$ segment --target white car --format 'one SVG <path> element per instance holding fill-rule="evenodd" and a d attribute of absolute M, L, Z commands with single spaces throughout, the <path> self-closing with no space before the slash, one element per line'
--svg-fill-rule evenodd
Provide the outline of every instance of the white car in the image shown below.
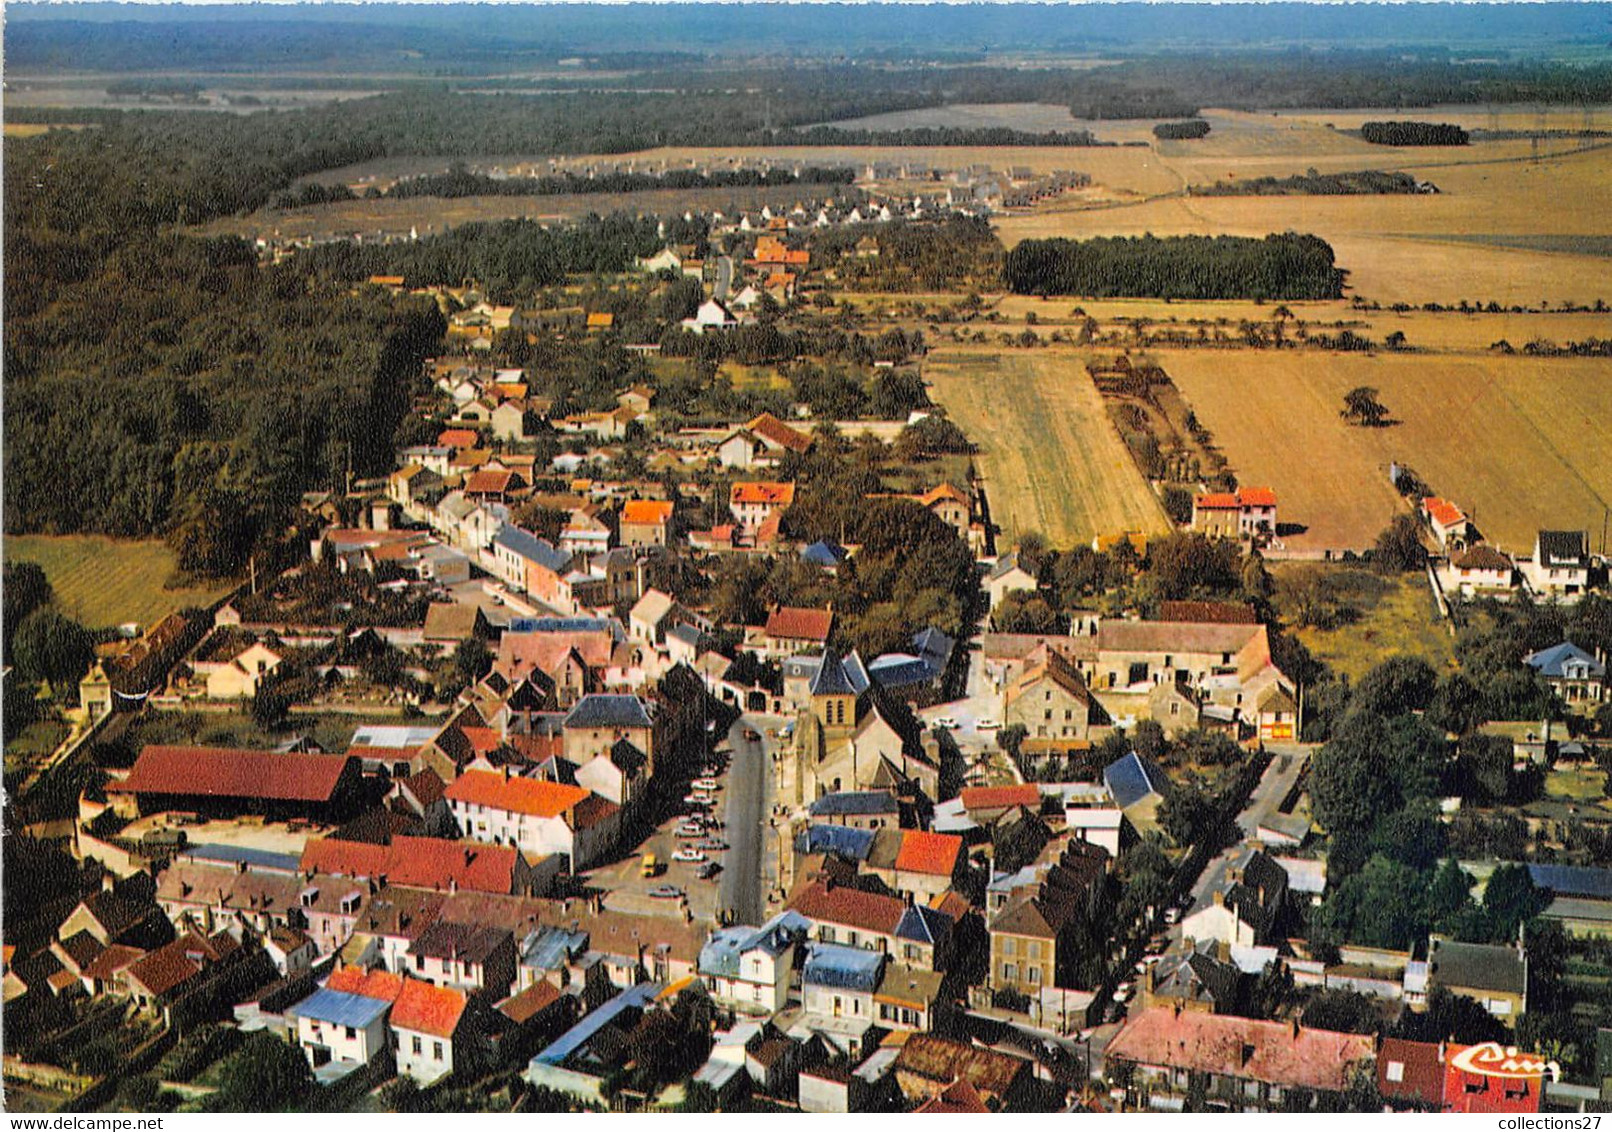
<path fill-rule="evenodd" d="M 679 862 L 694 863 L 701 863 L 707 860 L 706 854 L 698 850 L 689 848 L 681 848 L 672 853 L 672 859 Z"/>
<path fill-rule="evenodd" d="M 712 800 L 709 794 L 697 791 L 685 796 L 683 800 L 685 804 L 699 806 L 706 806 L 710 804 Z"/>
<path fill-rule="evenodd" d="M 953 730 L 958 729 L 959 725 L 954 718 L 947 716 L 942 717 L 937 717 L 932 723 L 933 727 L 946 730 Z"/>
<path fill-rule="evenodd" d="M 982 731 L 995 730 L 1000 728 L 1000 723 L 996 719 L 986 717 L 981 719 L 976 722 L 975 727 L 976 731 Z"/>
<path fill-rule="evenodd" d="M 683 838 L 697 838 L 702 837 L 706 834 L 704 828 L 701 824 L 693 823 L 682 823 L 676 829 L 676 836 Z"/>
<path fill-rule="evenodd" d="M 714 791 L 720 789 L 720 784 L 716 779 L 708 777 L 696 779 L 692 782 L 692 786 L 698 790 L 703 791 Z"/>

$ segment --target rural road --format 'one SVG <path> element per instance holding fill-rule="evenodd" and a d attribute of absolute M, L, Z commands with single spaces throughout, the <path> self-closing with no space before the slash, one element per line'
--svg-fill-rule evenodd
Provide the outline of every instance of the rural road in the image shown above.
<path fill-rule="evenodd" d="M 742 716 L 727 733 L 733 752 L 728 778 L 725 837 L 730 847 L 725 856 L 720 888 L 719 908 L 740 924 L 759 925 L 764 917 L 763 839 L 769 834 L 766 822 L 772 777 L 772 766 L 763 740 L 750 740 L 745 737 L 746 729 L 752 729 L 760 735 L 763 727 Z"/>
<path fill-rule="evenodd" d="M 731 257 L 725 255 L 718 258 L 716 279 L 713 288 L 713 298 L 720 302 L 725 302 L 729 298 L 734 272 L 734 265 Z"/>

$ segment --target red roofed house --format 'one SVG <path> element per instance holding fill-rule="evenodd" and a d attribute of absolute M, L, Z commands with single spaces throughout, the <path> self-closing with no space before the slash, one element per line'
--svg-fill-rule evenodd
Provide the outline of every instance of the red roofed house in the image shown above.
<path fill-rule="evenodd" d="M 439 436 L 437 442 L 438 446 L 452 448 L 458 450 L 475 448 L 479 440 L 478 434 L 474 429 L 452 428 L 443 431 Z"/>
<path fill-rule="evenodd" d="M 1034 1073 L 1031 1062 L 1012 1055 L 931 1034 L 913 1034 L 904 1044 L 894 1063 L 895 1081 L 908 1101 L 928 1101 L 947 1093 L 955 1097 L 954 1086 L 961 1082 L 966 1084 L 976 1099 L 997 1112 L 1021 1098 L 1032 1088 Z"/>
<path fill-rule="evenodd" d="M 663 547 L 669 544 L 672 534 L 674 504 L 669 501 L 647 500 L 630 500 L 623 505 L 620 515 L 618 540 L 622 547 Z"/>
<path fill-rule="evenodd" d="M 1268 487 L 1241 488 L 1235 493 L 1211 493 L 1194 496 L 1194 502 L 1191 529 L 1214 537 L 1243 538 L 1274 534 L 1277 526 L 1275 492 Z"/>
<path fill-rule="evenodd" d="M 1427 497 L 1422 504 L 1422 509 L 1441 550 L 1449 553 L 1465 548 L 1471 540 L 1473 533 L 1469 518 L 1458 506 L 1451 501 L 1436 497 Z"/>
<path fill-rule="evenodd" d="M 790 426 L 769 413 L 763 413 L 732 432 L 717 445 L 717 457 L 724 467 L 746 468 L 776 464 L 787 452 L 803 453 L 810 448 L 812 441 L 810 436 Z"/>
<path fill-rule="evenodd" d="M 241 749 L 149 745 L 144 747 L 131 772 L 121 781 L 110 782 L 106 788 L 114 804 L 127 799 L 121 810 L 137 809 L 140 814 L 180 809 L 225 817 L 249 813 L 272 817 L 332 820 L 346 815 L 356 801 L 360 776 L 360 760 L 344 755 L 289 753 Z"/>
<path fill-rule="evenodd" d="M 927 902 L 949 890 L 961 879 L 966 859 L 962 851 L 963 841 L 960 836 L 915 830 L 882 829 L 877 831 L 865 862 L 865 872 L 880 878 L 887 886 L 901 896 Z"/>
<path fill-rule="evenodd" d="M 397 1072 L 412 1079 L 421 1086 L 429 1086 L 458 1069 L 462 1072 L 474 1061 L 474 1040 L 465 1025 L 471 1000 L 461 991 L 407 978 L 391 1012 L 390 1026 L 397 1051 Z"/>
<path fill-rule="evenodd" d="M 466 770 L 444 792 L 461 833 L 474 840 L 511 845 L 531 859 L 557 853 L 565 855 L 573 872 L 587 868 L 614 842 L 619 826 L 620 807 L 580 787 L 510 774 L 507 768 L 503 771 Z"/>
<path fill-rule="evenodd" d="M 455 892 L 462 890 L 508 894 L 530 893 L 532 885 L 532 870 L 516 848 L 468 841 L 398 835 L 387 845 L 314 837 L 305 844 L 301 859 L 301 871 L 364 878 L 399 885 Z"/>
<path fill-rule="evenodd" d="M 1444 1047 L 1444 1110 L 1462 1113 L 1540 1113 L 1546 1073 L 1559 1076 L 1559 1069 L 1539 1055 L 1522 1053 L 1494 1041 L 1472 1046 L 1451 1044 Z"/>
<path fill-rule="evenodd" d="M 1310 1096 L 1321 1110 L 1336 1109 L 1335 1099 L 1348 1090 L 1359 1073 L 1368 1072 L 1375 1055 L 1374 1037 L 1307 1028 L 1295 1023 L 1270 1022 L 1156 1006 L 1132 1016 L 1108 1046 L 1105 1057 L 1110 1066 L 1128 1062 L 1136 1070 L 1132 1085 L 1149 1084 L 1156 1101 L 1168 1094 L 1186 1095 L 1195 1076 L 1206 1078 L 1209 1101 L 1224 1100 L 1240 1111 L 1281 1111 L 1289 1100 Z"/>
<path fill-rule="evenodd" d="M 888 954 L 911 966 L 927 971 L 944 971 L 949 958 L 951 919 L 923 904 L 910 904 L 901 898 L 856 889 L 829 879 L 814 881 L 797 890 L 788 907 L 810 922 L 809 937 L 819 942 L 840 944 Z"/>
<path fill-rule="evenodd" d="M 480 469 L 467 476 L 463 489 L 466 498 L 481 501 L 506 502 L 512 494 L 522 489 L 525 485 L 520 473 L 509 470 Z"/>
<path fill-rule="evenodd" d="M 745 535 L 753 537 L 768 520 L 792 505 L 795 495 L 795 485 L 791 482 L 736 482 L 730 488 L 730 510 L 737 524 Z"/>
<path fill-rule="evenodd" d="M 779 607 L 771 612 L 757 643 L 761 651 L 770 656 L 785 657 L 811 651 L 820 651 L 827 643 L 831 634 L 834 618 L 832 610 L 791 607 Z"/>
<path fill-rule="evenodd" d="M 1034 782 L 1015 785 L 991 787 L 964 787 L 960 793 L 960 799 L 970 818 L 980 824 L 990 824 L 1007 812 L 1021 806 L 1033 812 L 1039 812 L 1041 804 L 1041 795 L 1039 787 Z"/>
<path fill-rule="evenodd" d="M 1420 1111 L 1442 1111 L 1444 1106 L 1445 1069 L 1441 1044 L 1389 1037 L 1384 1039 L 1378 1052 L 1376 1067 L 1377 1090 L 1394 1109 L 1410 1109 Z"/>

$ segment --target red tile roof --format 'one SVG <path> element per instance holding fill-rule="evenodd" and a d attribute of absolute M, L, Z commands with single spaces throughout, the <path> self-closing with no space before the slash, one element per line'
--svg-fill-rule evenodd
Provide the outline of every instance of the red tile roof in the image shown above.
<path fill-rule="evenodd" d="M 1004 809 L 1016 806 L 1023 806 L 1035 809 L 1039 807 L 1041 798 L 1039 788 L 1033 783 L 1011 786 L 983 787 L 966 787 L 961 792 L 960 797 L 966 810 L 981 810 Z"/>
<path fill-rule="evenodd" d="M 1376 1060 L 1378 1090 L 1385 1098 L 1411 1101 L 1432 1106 L 1442 1106 L 1445 1077 L 1444 1065 L 1439 1057 L 1439 1044 L 1394 1038 L 1384 1038 Z M 1397 1071 L 1390 1069 L 1395 1063 L 1399 1067 Z"/>
<path fill-rule="evenodd" d="M 447 788 L 445 796 L 451 801 L 490 806 L 506 811 L 548 818 L 559 816 L 589 797 L 589 791 L 580 787 L 517 776 L 505 777 L 502 773 L 469 769 Z"/>
<path fill-rule="evenodd" d="M 792 908 L 806 918 L 889 935 L 895 932 L 905 909 L 905 903 L 900 899 L 818 881 L 808 885 L 799 891 L 791 903 Z"/>
<path fill-rule="evenodd" d="M 1317 1091 L 1343 1092 L 1349 1087 L 1355 1067 L 1374 1058 L 1374 1038 L 1301 1027 L 1295 1032 L 1291 1025 L 1189 1011 L 1178 1014 L 1169 1007 L 1155 1007 L 1133 1016 L 1108 1046 L 1107 1058 L 1151 1066 L 1164 1066 Z"/>
<path fill-rule="evenodd" d="M 764 412 L 747 423 L 744 428 L 787 450 L 798 452 L 805 452 L 811 446 L 811 438 L 806 434 L 788 425 L 770 413 Z"/>
<path fill-rule="evenodd" d="M 624 504 L 621 514 L 621 521 L 625 523 L 654 525 L 664 523 L 671 518 L 674 507 L 673 503 L 666 501 L 642 500 L 631 500 Z"/>
<path fill-rule="evenodd" d="M 789 506 L 793 501 L 795 493 L 795 484 L 791 482 L 739 482 L 732 485 L 730 499 L 731 504 L 770 504 L 783 507 Z"/>
<path fill-rule="evenodd" d="M 962 1079 L 979 1093 L 1002 1099 L 1022 1076 L 1030 1072 L 1030 1062 L 1016 1056 L 926 1033 L 910 1035 L 897 1057 L 894 1068 L 898 1074 L 907 1073 L 934 1081 L 954 1082 Z"/>
<path fill-rule="evenodd" d="M 518 474 L 507 470 L 484 470 L 475 471 L 467 480 L 464 487 L 465 494 L 503 494 L 517 486 Z"/>
<path fill-rule="evenodd" d="M 903 833 L 894 868 L 901 871 L 948 877 L 953 874 L 962 845 L 962 838 L 955 835 L 908 830 Z"/>
<path fill-rule="evenodd" d="M 514 848 L 469 841 L 424 837 L 396 836 L 388 846 L 327 838 L 312 838 L 306 843 L 301 859 L 301 871 L 370 878 L 385 876 L 390 884 L 447 890 L 451 886 L 471 891 L 510 893 L 515 890 L 518 853 Z"/>
<path fill-rule="evenodd" d="M 326 981 L 325 988 L 388 1002 L 396 1002 L 402 990 L 404 981 L 403 976 L 380 969 L 369 970 L 356 966 L 343 966 L 332 972 Z"/>
<path fill-rule="evenodd" d="M 1247 507 L 1275 507 L 1277 503 L 1277 497 L 1273 489 L 1266 487 L 1246 487 L 1239 490 L 1238 497 L 1241 505 Z"/>
<path fill-rule="evenodd" d="M 1424 500 L 1423 506 L 1430 519 L 1447 528 L 1463 521 L 1467 518 L 1460 508 L 1450 501 L 1436 497 L 1429 497 Z"/>
<path fill-rule="evenodd" d="M 1237 495 L 1230 493 L 1205 493 L 1195 497 L 1194 504 L 1197 510 L 1237 510 L 1239 505 Z"/>
<path fill-rule="evenodd" d="M 394 1029 L 406 1030 L 450 1039 L 454 1036 L 468 1001 L 464 993 L 414 979 L 406 979 L 391 1013 L 391 1024 Z"/>
<path fill-rule="evenodd" d="M 610 800 L 594 794 L 590 794 L 575 805 L 573 812 L 573 820 L 574 828 L 579 830 L 593 828 L 609 820 L 620 811 L 620 807 Z"/>
<path fill-rule="evenodd" d="M 474 448 L 479 440 L 478 434 L 474 429 L 447 429 L 440 433 L 437 443 L 441 446 L 459 449 Z"/>
<path fill-rule="evenodd" d="M 540 980 L 525 990 L 499 1003 L 498 1010 L 518 1025 L 539 1015 L 552 1006 L 562 997 L 560 990 L 547 980 Z"/>
<path fill-rule="evenodd" d="M 964 1079 L 959 1079 L 916 1109 L 915 1113 L 940 1114 L 972 1114 L 987 1113 L 991 1111 L 981 1098 L 977 1090 Z"/>
<path fill-rule="evenodd" d="M 779 639 L 826 642 L 831 632 L 833 621 L 833 611 L 792 607 L 781 607 L 770 613 L 765 629 L 766 636 Z"/>
<path fill-rule="evenodd" d="M 329 802 L 348 768 L 358 763 L 347 755 L 288 753 L 240 749 L 150 745 L 143 749 L 127 779 L 107 786 L 108 792 L 199 796 L 309 802 Z"/>

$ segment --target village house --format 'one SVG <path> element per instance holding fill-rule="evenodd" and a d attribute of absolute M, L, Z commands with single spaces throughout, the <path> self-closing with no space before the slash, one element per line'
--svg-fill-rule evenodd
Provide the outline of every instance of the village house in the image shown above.
<path fill-rule="evenodd" d="M 740 926 L 719 928 L 700 950 L 698 972 L 713 1000 L 748 1014 L 775 1014 L 786 1007 L 795 973 L 799 945 L 808 931 L 809 922 L 787 910 L 773 917 L 759 928 Z"/>
<path fill-rule="evenodd" d="M 1508 1027 L 1515 1027 L 1518 1019 L 1527 1009 L 1528 957 L 1521 945 L 1467 943 L 1435 934 L 1428 938 L 1427 983 L 1429 989 L 1441 987 L 1453 994 L 1472 998 Z"/>
<path fill-rule="evenodd" d="M 207 698 L 217 700 L 250 699 L 282 662 L 283 656 L 260 641 L 248 646 L 229 660 L 221 662 L 196 662 L 192 667 L 196 674 L 205 678 Z"/>
<path fill-rule="evenodd" d="M 1195 1079 L 1204 1081 L 1209 1099 L 1228 1103 L 1234 1111 L 1282 1111 L 1289 1098 L 1306 1100 L 1327 1111 L 1350 1088 L 1357 1073 L 1370 1070 L 1375 1055 L 1373 1036 L 1337 1033 L 1284 1022 L 1270 1022 L 1159 1006 L 1133 1014 L 1111 1042 L 1105 1054 L 1107 1065 L 1134 1067 L 1133 1089 L 1143 1084 L 1151 1088 L 1154 1107 L 1175 1107 L 1169 1100 L 1187 1095 Z"/>
<path fill-rule="evenodd" d="M 360 774 L 359 760 L 343 756 L 239 749 L 147 745 L 125 777 L 108 782 L 106 790 L 114 809 L 134 815 L 176 810 L 230 818 L 245 813 L 281 818 L 307 818 L 326 821 L 347 816 L 357 802 Z"/>
<path fill-rule="evenodd" d="M 946 916 L 923 905 L 905 903 L 902 899 L 859 890 L 830 880 L 813 881 L 795 894 L 788 907 L 809 923 L 809 938 L 824 943 L 837 943 L 894 956 L 905 963 L 927 970 L 944 970 L 950 957 L 952 923 Z"/>
<path fill-rule="evenodd" d="M 1287 872 L 1261 849 L 1246 852 L 1227 870 L 1224 887 L 1214 890 L 1209 904 L 1194 911 L 1181 921 L 1182 938 L 1199 942 L 1214 941 L 1230 946 L 1249 947 L 1265 946 L 1281 938 L 1279 930 L 1288 886 Z"/>
<path fill-rule="evenodd" d="M 1467 513 L 1451 501 L 1436 497 L 1427 497 L 1422 502 L 1422 511 L 1441 551 L 1452 555 L 1469 547 L 1472 543 L 1475 532 Z"/>
<path fill-rule="evenodd" d="M 990 921 L 990 961 L 987 978 L 992 987 L 1009 988 L 1036 999 L 1046 987 L 1075 987 L 1074 963 L 1082 925 L 1091 928 L 1101 908 L 1111 858 L 1106 850 L 1090 842 L 1070 841 L 1049 869 L 1031 871 L 1024 888 L 1008 890 L 1007 901 Z"/>
<path fill-rule="evenodd" d="M 1447 595 L 1456 596 L 1468 601 L 1487 597 L 1508 600 L 1516 588 L 1516 573 L 1514 564 L 1508 556 L 1494 547 L 1482 543 L 1454 552 L 1441 572 L 1441 583 Z"/>
<path fill-rule="evenodd" d="M 834 619 L 833 610 L 790 607 L 778 607 L 772 611 L 760 633 L 755 635 L 753 646 L 759 654 L 768 659 L 794 656 L 809 651 L 823 649 L 831 635 Z"/>
<path fill-rule="evenodd" d="M 564 855 L 572 872 L 587 869 L 616 838 L 620 807 L 582 787 L 511 774 L 507 768 L 503 771 L 467 770 L 450 784 L 445 794 L 460 832 L 470 839 L 511 845 L 533 859 L 555 853 Z"/>
<path fill-rule="evenodd" d="M 730 487 L 729 506 L 735 522 L 746 537 L 754 539 L 763 526 L 776 515 L 788 509 L 795 497 L 795 485 L 791 483 L 763 482 L 736 482 Z"/>
<path fill-rule="evenodd" d="M 1019 592 L 1034 592 L 1038 585 L 1037 577 L 1022 565 L 1017 549 L 1000 556 L 987 572 L 982 585 L 988 596 L 990 609 L 994 611 L 1008 594 Z"/>
<path fill-rule="evenodd" d="M 674 504 L 668 501 L 648 500 L 629 500 L 622 506 L 619 522 L 619 542 L 621 546 L 633 548 L 648 547 L 665 547 L 671 544 L 673 532 Z"/>
<path fill-rule="evenodd" d="M 466 1072 L 476 1065 L 474 1050 L 476 1039 L 466 1024 L 471 1000 L 461 991 L 414 979 L 406 979 L 391 1012 L 389 1026 L 396 1055 L 398 1075 L 412 1078 L 419 1086 L 427 1087 L 456 1071 Z"/>
<path fill-rule="evenodd" d="M 1028 659 L 1024 675 L 1003 691 L 1003 721 L 1006 726 L 1023 726 L 1027 737 L 1043 740 L 1088 740 L 1095 716 L 1101 718 L 1100 708 L 1094 713 L 1095 702 L 1076 668 L 1057 653 L 1043 646 Z"/>
<path fill-rule="evenodd" d="M 1245 539 L 1273 536 L 1277 526 L 1277 499 L 1274 491 L 1265 487 L 1240 488 L 1237 492 L 1199 494 L 1194 497 L 1191 530 L 1213 537 Z"/>
<path fill-rule="evenodd" d="M 1537 673 L 1572 711 L 1593 712 L 1607 699 L 1607 669 L 1604 661 L 1569 642 L 1565 641 L 1547 649 L 1534 652 L 1523 658 L 1523 663 Z"/>
<path fill-rule="evenodd" d="M 332 972 L 325 984 L 287 1011 L 288 1022 L 294 1018 L 296 1041 L 318 1076 L 329 1081 L 366 1065 L 391 1047 L 387 1016 L 403 988 L 403 977 L 383 971 L 369 972 L 357 967 L 343 966 Z"/>
<path fill-rule="evenodd" d="M 775 465 L 788 453 L 802 454 L 810 448 L 812 441 L 810 436 L 784 423 L 770 413 L 763 413 L 730 433 L 718 443 L 716 450 L 719 463 L 723 466 L 743 469 Z"/>
<path fill-rule="evenodd" d="M 911 1035 L 901 1047 L 894 1063 L 894 1077 L 903 1096 L 912 1104 L 934 1099 L 963 1082 L 991 1111 L 1001 1111 L 1024 1099 L 1033 1085 L 1033 1065 L 1023 1058 L 932 1034 L 921 1033 Z"/>
<path fill-rule="evenodd" d="M 440 920 L 424 928 L 410 943 L 404 958 L 405 968 L 411 977 L 462 991 L 469 995 L 483 994 L 494 1000 L 505 998 L 515 982 L 517 954 L 514 937 L 509 930 L 489 925 L 456 923 Z"/>
<path fill-rule="evenodd" d="M 1540 598 L 1575 601 L 1588 589 L 1590 565 L 1589 543 L 1586 531 L 1542 531 L 1537 533 L 1533 558 L 1520 564 L 1521 572 L 1531 591 Z"/>

